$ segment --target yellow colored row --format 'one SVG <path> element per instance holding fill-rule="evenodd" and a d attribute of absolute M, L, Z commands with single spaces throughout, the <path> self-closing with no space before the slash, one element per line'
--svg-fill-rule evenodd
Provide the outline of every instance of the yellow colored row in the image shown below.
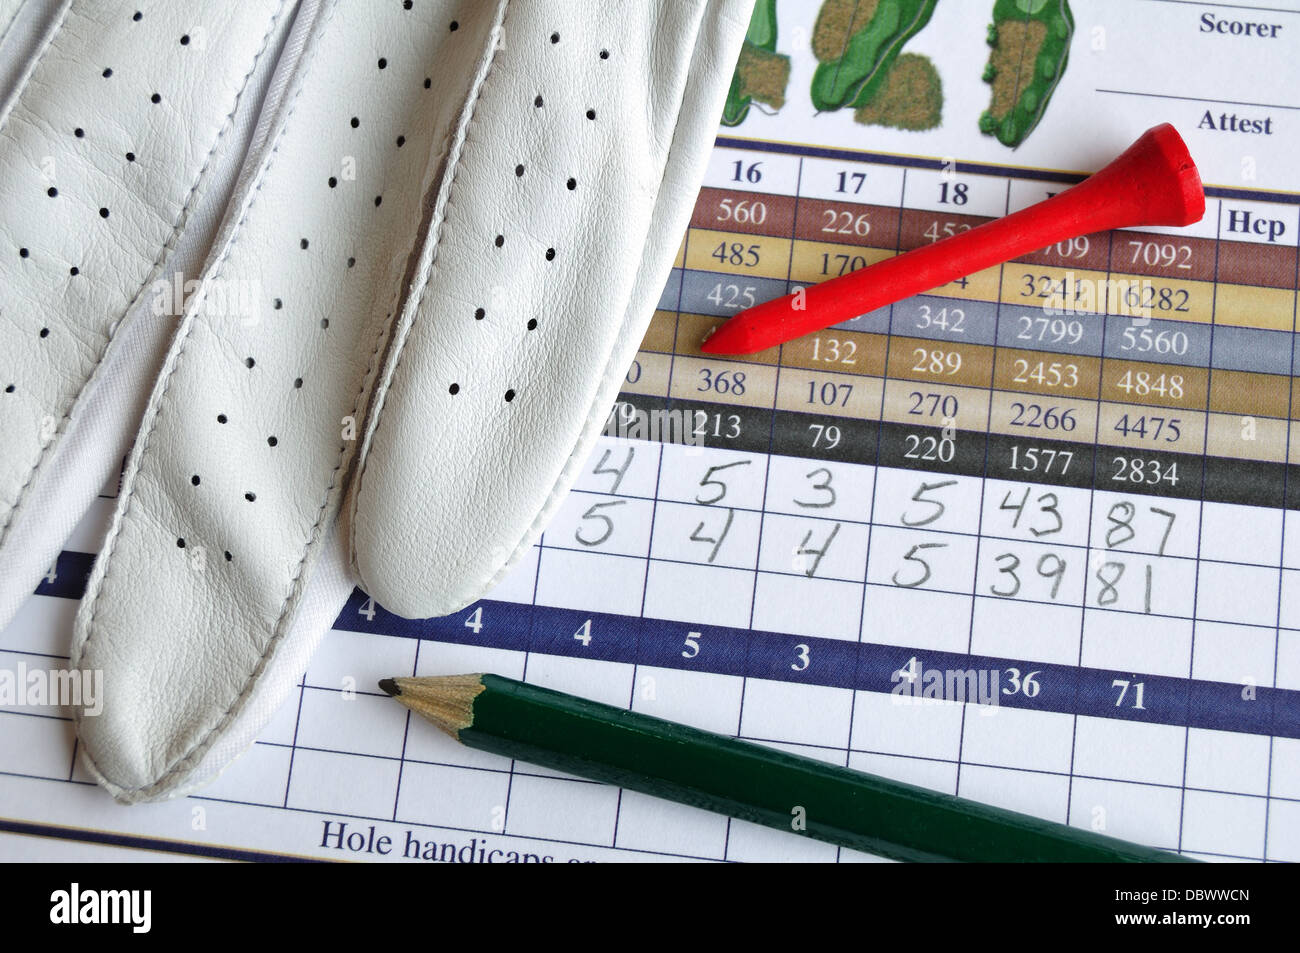
<path fill-rule="evenodd" d="M 986 301 L 1037 309 L 1045 307 L 1061 313 L 1109 313 L 1284 331 L 1293 331 L 1297 296 L 1292 290 L 1177 279 L 1010 262 L 984 270 L 932 290 L 929 294 L 957 299 Z M 815 284 L 838 277 L 893 256 L 889 250 L 698 229 L 692 229 L 679 250 L 677 265 L 689 269 Z"/>

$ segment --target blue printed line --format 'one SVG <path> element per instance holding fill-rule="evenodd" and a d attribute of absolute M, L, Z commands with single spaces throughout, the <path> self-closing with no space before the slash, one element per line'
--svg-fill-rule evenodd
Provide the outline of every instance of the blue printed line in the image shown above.
<path fill-rule="evenodd" d="M 899 698 L 900 703 L 925 704 L 933 697 L 953 699 L 948 673 L 976 673 L 974 684 L 954 674 L 967 700 L 976 701 L 971 684 L 997 688 L 996 706 L 1300 739 L 1300 691 L 952 652 L 706 625 L 486 600 L 474 604 L 456 615 L 426 620 L 405 620 L 377 607 L 372 621 L 357 611 L 366 598 L 358 589 L 335 624 L 335 629 L 520 651 L 532 629 L 530 651 L 544 654 L 873 692 L 904 694 L 899 672 L 909 668 L 944 678 L 939 689 L 923 675 L 913 698 Z M 476 632 L 463 621 L 481 608 L 482 631 Z M 693 633 L 699 652 L 684 654 L 687 635 Z M 1010 669 L 1017 670 L 1021 690 L 1011 693 Z M 590 633 L 590 642 L 573 638 L 580 629 Z M 927 689 L 940 694 L 923 697 Z"/>
<path fill-rule="evenodd" d="M 998 673 L 997 706 L 1300 739 L 1300 691 L 979 655 L 661 620 L 489 600 L 479 601 L 456 615 L 424 620 L 403 619 L 374 604 L 374 619 L 359 611 L 368 598 L 359 588 L 352 594 L 333 627 L 340 630 L 561 656 L 884 693 L 900 692 L 900 680 L 894 676 L 916 659 L 923 672 Z M 94 556 L 64 551 L 58 559 L 54 578 L 42 582 L 37 594 L 80 599 Z M 1034 688 L 1008 694 L 1010 669 L 1017 669 L 1022 681 L 1032 671 Z M 687 633 L 698 633 L 699 654 L 683 655 Z M 477 632 L 463 622 L 481 607 L 482 630 Z M 573 637 L 590 620 L 590 645 Z M 1121 703 L 1118 681 L 1129 683 Z M 923 705 L 928 700 L 919 696 L 910 702 Z M 810 661 L 804 667 L 802 645 Z"/>

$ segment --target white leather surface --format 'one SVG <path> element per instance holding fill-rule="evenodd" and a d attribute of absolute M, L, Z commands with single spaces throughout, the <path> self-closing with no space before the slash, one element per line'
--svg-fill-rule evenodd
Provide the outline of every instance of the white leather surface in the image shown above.
<path fill-rule="evenodd" d="M 173 317 L 161 320 L 154 314 L 152 293 L 138 298 L 118 329 L 92 381 L 81 391 L 66 427 L 48 453 L 8 527 L 0 554 L 0 630 L 9 621 L 46 573 L 87 508 L 106 485 L 116 485 L 149 395 L 148 385 L 156 376 L 177 323 Z M 247 148 L 268 84 L 292 22 L 292 2 L 277 16 L 274 38 L 257 60 L 254 72 L 239 97 L 236 113 L 214 152 L 170 253 L 161 266 L 162 279 L 199 274 Z M 57 0 L 27 0 L 9 38 L 0 45 L 0 55 L 9 56 L 16 32 L 36 33 L 40 24 L 53 25 L 65 4 Z M 100 115 L 112 116 L 112 100 L 107 100 L 97 108 Z M 152 259 L 160 250 L 152 246 L 141 251 Z M 6 305 L 0 292 L 0 310 Z"/>
<path fill-rule="evenodd" d="M 387 608 L 407 617 L 443 616 L 480 597 L 536 538 L 598 433 L 655 306 L 692 206 L 752 4 L 738 0 L 656 3 L 508 4 L 501 40 L 464 130 L 464 144 L 443 187 L 415 286 L 384 372 L 354 492 L 353 559 L 365 589 Z"/>
<path fill-rule="evenodd" d="M 2 45 L 14 20 L 23 4 L 23 0 L 0 0 L 0 45 Z"/>
<path fill-rule="evenodd" d="M 0 437 L 21 451 L 0 461 L 0 520 L 22 536 L 33 526 L 22 507 L 50 499 L 54 438 L 90 411 L 135 416 L 129 393 L 149 392 L 109 533 L 78 615 L 71 664 L 105 672 L 104 714 L 78 719 L 82 759 L 107 788 L 125 802 L 173 796 L 211 778 L 257 734 L 296 679 L 348 593 L 350 557 L 387 607 L 415 615 L 450 609 L 480 596 L 539 531 L 599 428 L 655 303 L 688 218 L 749 12 L 750 0 L 630 0 L 626 3 L 440 0 L 221 4 L 196 43 L 192 4 L 140 2 L 153 32 L 108 5 L 75 0 L 0 130 L 0 373 L 14 376 L 15 392 L 0 395 Z M 155 273 L 196 259 L 194 208 L 227 208 L 183 318 L 165 318 L 172 338 L 160 371 L 121 363 L 167 335 L 129 335 L 150 326 L 139 302 Z M 32 155 L 54 150 L 59 196 L 32 195 Z M 364 441 L 366 462 L 352 525 L 332 529 Z M 237 107 L 246 86 L 261 110 L 255 130 Z M 276 65 L 272 74 L 255 69 L 265 47 Z M 109 53 L 126 64 L 100 75 Z M 71 256 L 94 266 L 68 274 Z M 227 207 L 224 191 L 243 162 Z"/>
<path fill-rule="evenodd" d="M 282 693 L 286 683 L 258 682 L 281 647 L 346 482 L 365 411 L 369 382 L 378 363 L 422 214 L 422 194 L 488 44 L 496 6 L 469 1 L 413 4 L 328 4 L 284 98 L 280 117 L 241 195 L 236 196 L 200 293 L 247 283 L 257 287 L 261 309 L 254 322 L 191 305 L 161 373 L 127 470 L 115 520 L 79 614 L 74 665 L 105 669 L 105 712 L 79 724 L 83 748 L 94 769 L 122 800 L 135 800 L 173 793 L 259 692 Z"/>
<path fill-rule="evenodd" d="M 66 8 L 73 0 L 0 0 L 0 115 L 9 112 L 11 101 L 36 59 L 36 55 L 56 22 L 61 22 Z"/>
<path fill-rule="evenodd" d="M 30 570 L 13 571 L 30 550 L 13 551 L 10 536 L 28 498 L 37 490 L 58 443 L 76 413 L 78 401 L 94 379 L 126 314 L 148 297 L 190 219 L 250 77 L 280 18 L 283 0 L 262 0 L 219 9 L 196 23 L 187 3 L 173 1 L 150 4 L 147 33 L 144 17 L 96 3 L 73 2 L 56 11 L 55 27 L 35 53 L 0 125 L 0 333 L 6 343 L 0 354 L 0 525 L 0 575 L 5 579 L 1 624 L 15 608 L 12 585 L 31 589 Z M 146 314 L 146 321 L 175 321 Z M 171 40 L 159 50 L 158 35 Z"/>

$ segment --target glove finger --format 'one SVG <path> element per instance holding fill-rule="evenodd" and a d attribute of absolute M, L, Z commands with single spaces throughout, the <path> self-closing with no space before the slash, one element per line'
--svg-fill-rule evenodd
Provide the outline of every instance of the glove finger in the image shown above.
<path fill-rule="evenodd" d="M 417 278 L 378 387 L 352 498 L 354 563 L 366 590 L 389 610 L 411 618 L 447 614 L 480 597 L 533 541 L 570 484 L 601 427 L 667 278 L 701 180 L 751 6 L 742 0 L 608 4 L 593 0 L 558 5 L 510 4 L 504 19 L 502 41 L 451 157 Z"/>
<path fill-rule="evenodd" d="M 139 381 L 150 379 L 173 329 L 171 283 L 163 274 L 201 259 L 224 201 L 234 153 L 249 134 L 249 105 L 265 77 L 267 56 L 287 23 L 285 0 L 266 0 L 221 6 L 198 14 L 182 0 L 152 3 L 138 21 L 130 10 L 82 0 L 50 5 L 31 0 L 21 12 L 21 27 L 33 34 L 28 56 L 0 119 L 0 447 L 0 628 L 32 591 L 76 521 L 120 464 L 141 409 Z M 105 368 L 126 363 L 125 386 L 104 385 Z"/>
<path fill-rule="evenodd" d="M 369 387 L 403 290 L 408 257 L 425 214 L 423 195 L 441 167 L 445 144 L 488 43 L 497 8 L 470 0 L 411 4 L 325 3 L 313 17 L 301 57 L 283 66 L 282 95 L 267 105 L 251 157 L 205 271 L 153 390 L 127 469 L 105 549 L 96 564 L 77 621 L 74 665 L 105 671 L 103 714 L 78 722 L 83 753 L 93 772 L 124 802 L 170 796 L 205 776 L 253 736 L 298 672 L 275 660 L 287 652 L 301 659 L 328 624 L 293 625 L 345 484 Z M 229 306 L 249 291 L 262 310 L 249 321 Z"/>

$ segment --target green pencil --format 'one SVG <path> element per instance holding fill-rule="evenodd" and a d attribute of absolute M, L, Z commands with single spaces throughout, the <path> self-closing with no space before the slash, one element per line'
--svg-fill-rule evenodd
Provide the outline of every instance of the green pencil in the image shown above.
<path fill-rule="evenodd" d="M 866 852 L 905 861 L 1082 862 L 1179 862 L 1186 857 L 768 748 L 498 676 L 484 674 L 383 680 L 378 685 L 410 709 L 468 746 Z"/>

